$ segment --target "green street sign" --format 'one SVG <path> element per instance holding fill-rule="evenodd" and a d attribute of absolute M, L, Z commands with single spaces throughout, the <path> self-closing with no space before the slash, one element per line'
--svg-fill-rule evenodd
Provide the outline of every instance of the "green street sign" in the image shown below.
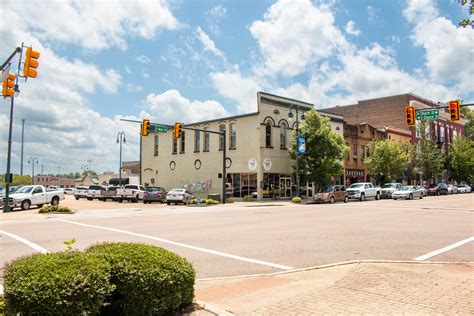
<path fill-rule="evenodd" d="M 417 110 L 416 113 L 416 120 L 438 120 L 439 118 L 439 110 L 437 109 L 431 109 L 427 110 Z"/>
<path fill-rule="evenodd" d="M 150 132 L 155 133 L 166 133 L 168 129 L 167 127 L 159 125 L 151 125 L 150 128 Z"/>

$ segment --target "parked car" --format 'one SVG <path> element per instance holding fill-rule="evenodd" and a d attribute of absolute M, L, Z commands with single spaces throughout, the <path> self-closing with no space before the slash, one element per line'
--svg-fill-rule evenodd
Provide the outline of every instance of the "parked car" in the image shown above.
<path fill-rule="evenodd" d="M 383 198 L 392 198 L 392 193 L 401 189 L 402 188 L 402 184 L 400 183 L 387 183 L 383 185 L 381 189 L 381 193 L 380 197 Z"/>
<path fill-rule="evenodd" d="M 185 189 L 177 188 L 170 190 L 166 195 L 166 202 L 169 206 L 172 203 L 176 204 L 181 203 L 186 204 L 191 200 L 193 199 L 191 192 Z"/>
<path fill-rule="evenodd" d="M 148 187 L 144 193 L 143 202 L 144 204 L 148 203 L 157 202 L 163 203 L 166 202 L 166 191 L 164 188 L 160 187 Z"/>
<path fill-rule="evenodd" d="M 100 199 L 101 199 L 101 192 L 106 189 L 103 186 L 99 185 L 90 185 L 87 192 L 87 200 Z"/>
<path fill-rule="evenodd" d="M 439 183 L 437 184 L 431 184 L 428 189 L 428 195 L 442 195 L 440 194 L 448 195 L 448 187 L 443 183 Z"/>
<path fill-rule="evenodd" d="M 395 200 L 403 198 L 406 199 L 412 200 L 415 198 L 423 199 L 423 193 L 421 187 L 417 186 L 403 186 L 401 189 L 396 191 L 392 193 L 392 198 Z"/>
<path fill-rule="evenodd" d="M 374 187 L 372 183 L 354 183 L 347 188 L 347 191 L 349 199 L 358 199 L 361 201 L 363 201 L 367 199 L 372 197 L 379 201 L 380 197 L 380 193 L 381 189 L 379 188 Z"/>
<path fill-rule="evenodd" d="M 124 200 L 125 200 L 137 203 L 139 200 L 143 200 L 145 189 L 143 186 L 139 185 L 133 185 L 129 184 L 127 185 L 126 185 L 122 188 L 118 188 L 116 192 L 116 198 L 120 203 Z"/>
<path fill-rule="evenodd" d="M 458 192 L 458 187 L 455 185 L 449 184 L 451 185 L 446 186 L 448 187 L 448 193 L 451 194 L 457 194 Z"/>
<path fill-rule="evenodd" d="M 250 186 L 246 185 L 241 187 L 237 186 L 234 187 L 233 194 L 234 197 L 244 197 L 247 195 L 252 195 L 253 193 L 257 193 L 257 188 L 254 186 Z"/>
<path fill-rule="evenodd" d="M 420 185 L 418 186 L 420 190 L 421 190 L 424 197 L 428 196 L 428 190 L 426 186 Z"/>
<path fill-rule="evenodd" d="M 19 207 L 23 210 L 28 210 L 32 205 L 36 205 L 40 207 L 46 204 L 56 205 L 59 204 L 59 201 L 64 199 L 64 192 L 61 190 L 46 190 L 44 186 L 40 185 L 27 185 L 29 186 L 24 186 L 19 189 L 14 193 L 9 196 L 9 204 L 12 209 Z M 1 199 L 1 205 L 3 208 L 4 199 Z"/>
<path fill-rule="evenodd" d="M 71 195 L 74 194 L 74 188 L 66 188 L 63 190 L 65 194 Z"/>
<path fill-rule="evenodd" d="M 347 188 L 343 185 L 332 185 L 334 186 L 329 186 L 321 189 L 314 197 L 314 201 L 317 203 L 329 203 L 333 204 L 333 203 L 342 201 L 345 203 L 349 202 L 349 198 L 346 189 Z"/>
<path fill-rule="evenodd" d="M 109 186 L 109 187 L 103 189 L 101 192 L 99 200 L 106 201 L 108 200 L 106 199 L 116 200 L 116 192 L 119 187 L 117 186 Z"/>
<path fill-rule="evenodd" d="M 87 195 L 88 187 L 82 186 L 77 186 L 74 190 L 74 196 L 76 200 L 79 200 L 81 198 L 87 198 Z"/>
<path fill-rule="evenodd" d="M 461 193 L 470 193 L 472 191 L 470 186 L 468 185 L 459 185 L 458 188 L 458 192 Z"/>

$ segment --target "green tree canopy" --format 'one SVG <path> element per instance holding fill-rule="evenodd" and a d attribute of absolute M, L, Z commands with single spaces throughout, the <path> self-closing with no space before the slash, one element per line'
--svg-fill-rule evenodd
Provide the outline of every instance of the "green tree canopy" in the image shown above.
<path fill-rule="evenodd" d="M 299 134 L 305 137 L 306 149 L 306 155 L 300 155 L 300 173 L 303 179 L 314 182 L 318 185 L 321 186 L 331 183 L 333 176 L 343 175 L 344 170 L 343 165 L 343 158 L 348 149 L 341 135 L 332 130 L 329 124 L 329 119 L 320 115 L 315 109 L 305 112 L 305 121 L 300 123 Z M 291 158 L 296 160 L 296 130 L 291 140 L 291 144 L 289 152 Z"/>
<path fill-rule="evenodd" d="M 416 160 L 415 164 L 416 168 L 422 179 L 427 180 L 435 178 L 437 176 L 441 175 L 444 169 L 444 164 L 445 160 L 443 152 L 439 149 L 435 142 L 423 138 L 417 146 L 416 153 Z"/>
<path fill-rule="evenodd" d="M 32 183 L 31 178 L 30 176 L 26 175 L 20 176 L 22 175 L 16 174 L 14 174 L 12 183 L 9 185 L 13 186 L 24 185 L 29 185 Z M 0 185 L 3 187 L 7 186 L 6 185 L 4 177 L 4 175 L 1 175 L 0 178 Z"/>
<path fill-rule="evenodd" d="M 464 132 L 465 138 L 469 140 L 474 141 L 474 111 L 470 109 L 467 107 L 461 107 L 461 112 L 464 116 L 464 117 L 467 121 L 467 122 L 464 127 Z"/>
<path fill-rule="evenodd" d="M 474 141 L 472 140 L 465 139 L 461 137 L 457 137 L 450 147 L 447 162 L 448 173 L 451 178 L 459 182 L 464 181 L 470 183 L 474 182 Z"/>
<path fill-rule="evenodd" d="M 367 165 L 369 175 L 373 178 L 378 179 L 383 179 L 386 181 L 394 180 L 402 176 L 412 158 L 411 144 L 404 144 L 386 140 L 373 140 L 368 144 L 371 155 L 365 158 L 363 162 Z"/>

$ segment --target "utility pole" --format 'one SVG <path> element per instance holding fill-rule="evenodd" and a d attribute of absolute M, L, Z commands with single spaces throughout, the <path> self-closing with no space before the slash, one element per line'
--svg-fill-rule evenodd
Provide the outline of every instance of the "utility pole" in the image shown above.
<path fill-rule="evenodd" d="M 58 168 L 58 187 L 60 187 L 61 173 L 60 175 L 61 170 L 61 166 L 57 166 Z"/>
<path fill-rule="evenodd" d="M 87 160 L 88 164 L 88 170 L 91 170 L 91 164 L 92 160 Z"/>
<path fill-rule="evenodd" d="M 34 157 L 30 157 L 28 161 L 28 163 L 31 163 L 32 165 L 32 183 L 34 186 L 34 169 L 35 161 L 37 165 L 38 163 L 38 158 Z"/>
<path fill-rule="evenodd" d="M 44 173 L 44 164 L 41 164 L 41 175 L 45 174 Z"/>
<path fill-rule="evenodd" d="M 125 132 L 123 131 L 117 133 L 117 140 L 116 142 L 120 145 L 119 164 L 119 186 L 123 185 L 122 184 L 122 143 L 126 143 Z"/>
<path fill-rule="evenodd" d="M 22 119 L 22 128 L 21 145 L 21 165 L 20 174 L 23 175 L 23 167 L 24 149 L 24 131 L 25 119 Z"/>

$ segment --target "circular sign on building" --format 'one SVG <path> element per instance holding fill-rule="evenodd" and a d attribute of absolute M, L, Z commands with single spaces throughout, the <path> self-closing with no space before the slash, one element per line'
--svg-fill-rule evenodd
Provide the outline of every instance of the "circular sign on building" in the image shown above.
<path fill-rule="evenodd" d="M 257 168 L 257 162 L 256 158 L 250 158 L 248 162 L 248 167 L 251 171 L 255 171 Z"/>
<path fill-rule="evenodd" d="M 268 158 L 265 158 L 263 162 L 263 166 L 264 170 L 269 171 L 271 169 L 272 165 L 271 159 L 267 157 Z"/>

